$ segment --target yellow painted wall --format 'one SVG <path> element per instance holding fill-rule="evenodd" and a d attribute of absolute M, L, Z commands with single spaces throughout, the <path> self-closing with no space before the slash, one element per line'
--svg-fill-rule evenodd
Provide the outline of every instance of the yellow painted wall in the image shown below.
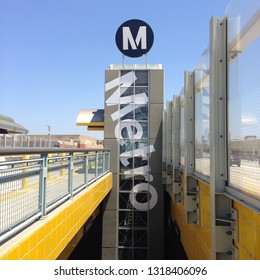
<path fill-rule="evenodd" d="M 194 225 L 186 224 L 186 220 L 184 208 L 184 204 L 176 203 L 171 202 L 171 214 L 172 218 L 178 225 L 180 229 L 180 238 L 187 255 L 189 259 L 211 259 L 211 236 L 210 213 L 210 187 L 199 181 L 198 180 L 200 201 L 199 207 L 200 209 L 200 225 Z M 232 201 L 233 206 L 238 212 L 238 241 L 233 244 L 238 248 L 239 255 L 238 258 L 241 260 L 260 260 L 260 215 L 252 210 L 235 201 Z M 182 183 L 184 184 L 185 177 L 183 177 Z"/>
<path fill-rule="evenodd" d="M 199 188 L 199 195 L 200 221 L 200 225 L 186 224 L 186 219 L 185 215 L 184 204 L 171 202 L 171 213 L 172 219 L 176 221 L 180 229 L 180 238 L 184 248 L 189 260 L 206 260 L 211 258 L 211 234 L 210 227 L 211 229 L 210 220 L 210 187 L 201 182 L 198 182 Z M 185 183 L 183 179 L 181 183 Z"/>
<path fill-rule="evenodd" d="M 85 234 L 85 227 L 84 224 L 74 236 L 61 253 L 56 259 L 59 260 L 67 260 L 82 238 Z M 98 206 L 95 211 L 91 215 L 93 219 L 94 220 L 100 211 L 100 206 Z"/>
<path fill-rule="evenodd" d="M 78 231 L 92 214 L 112 188 L 112 174 L 109 173 L 78 194 L 73 198 L 66 202 L 49 214 L 43 219 L 38 221 L 28 228 L 1 246 L 0 247 L 0 260 L 29 260 L 43 260 L 47 259 L 52 260 L 56 259 Z"/>
<path fill-rule="evenodd" d="M 235 242 L 235 246 L 239 249 L 239 259 L 244 260 L 254 260 L 252 259 L 260 260 L 260 215 L 239 203 L 234 201 L 233 206 L 238 212 L 238 242 Z"/>

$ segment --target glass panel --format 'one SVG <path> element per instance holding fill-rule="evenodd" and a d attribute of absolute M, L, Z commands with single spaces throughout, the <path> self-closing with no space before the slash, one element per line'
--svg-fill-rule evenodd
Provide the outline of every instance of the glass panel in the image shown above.
<path fill-rule="evenodd" d="M 131 120 L 124 120 L 124 121 L 120 123 L 120 129 L 121 135 L 120 133 L 120 138 L 124 138 L 123 142 L 126 141 L 127 137 L 129 139 L 133 139 L 133 135 L 136 133 L 136 129 L 134 128 L 133 121 Z"/>
<path fill-rule="evenodd" d="M 148 139 L 140 139 L 137 141 L 135 143 L 133 139 L 123 139 L 125 140 L 120 140 L 120 154 L 124 153 L 125 152 L 130 152 L 126 154 L 129 155 L 133 156 L 134 154 L 134 150 L 136 149 L 143 148 L 143 147 L 148 145 Z"/>
<path fill-rule="evenodd" d="M 123 76 L 128 73 L 132 71 L 133 70 L 121 70 L 121 76 Z"/>
<path fill-rule="evenodd" d="M 148 164 L 148 159 L 147 157 L 143 157 L 139 156 L 141 157 L 134 157 L 134 168 L 136 168 L 144 166 Z"/>
<path fill-rule="evenodd" d="M 128 190 L 130 191 L 132 189 L 133 185 L 133 179 L 131 178 L 129 178 L 124 175 L 120 175 L 120 190 Z"/>
<path fill-rule="evenodd" d="M 127 227 L 128 228 L 132 226 L 132 220 L 133 212 L 131 211 L 119 211 L 119 227 L 121 228 L 123 227 Z"/>
<path fill-rule="evenodd" d="M 147 260 L 148 256 L 147 255 L 147 250 L 145 249 L 134 249 L 134 260 Z"/>
<path fill-rule="evenodd" d="M 209 78 L 208 71 L 201 70 L 197 70 L 193 73 L 195 73 L 195 171 L 204 174 L 202 175 L 210 176 L 210 148 L 209 121 Z"/>
<path fill-rule="evenodd" d="M 127 249 L 129 248 L 125 249 L 119 248 L 118 253 L 118 259 L 121 260 L 132 260 L 132 250 L 131 248 Z"/>
<path fill-rule="evenodd" d="M 134 247 L 147 247 L 147 231 L 145 230 L 135 230 L 134 233 Z"/>
<path fill-rule="evenodd" d="M 140 106 L 141 105 L 136 105 L 135 108 L 135 119 L 138 120 L 148 120 L 148 105 L 147 104 Z"/>
<path fill-rule="evenodd" d="M 120 229 L 119 232 L 119 246 L 130 247 L 132 247 L 132 229 Z"/>
<path fill-rule="evenodd" d="M 247 2 L 241 1 L 237 1 L 236 6 L 231 2 L 227 11 L 229 20 L 228 25 L 229 30 L 228 39 L 229 65 L 228 74 L 229 78 L 228 85 L 228 100 L 229 154 L 229 184 L 240 191 L 258 199 L 260 198 L 260 167 L 259 163 L 260 147 L 260 112 L 259 108 L 260 100 L 260 79 L 260 59 L 259 61 L 260 40 L 259 35 L 254 30 L 260 29 L 256 26 L 259 21 L 259 11 L 260 5 L 259 1 L 253 1 Z"/>
<path fill-rule="evenodd" d="M 138 133 L 135 133 L 134 138 L 135 139 L 141 139 L 148 138 L 148 122 L 144 121 L 140 121 L 138 122 L 134 122 L 134 124 Z"/>
<path fill-rule="evenodd" d="M 132 209 L 131 202 L 130 204 L 129 197 L 129 193 L 119 193 L 119 208 L 122 209 Z"/>
<path fill-rule="evenodd" d="M 134 226 L 137 227 L 147 227 L 147 220 L 148 218 L 147 211 L 135 211 L 134 214 Z"/>
<path fill-rule="evenodd" d="M 145 177 L 141 175 L 135 175 L 134 178 L 134 185 L 136 185 L 142 183 L 146 183 L 147 181 Z"/>
<path fill-rule="evenodd" d="M 133 103 L 134 101 L 134 89 L 133 87 L 129 87 L 127 88 L 121 87 L 120 90 L 120 104 L 124 104 Z"/>
<path fill-rule="evenodd" d="M 135 72 L 137 79 L 135 83 L 136 86 L 148 86 L 148 71 L 146 70 L 136 70 Z"/>
<path fill-rule="evenodd" d="M 143 165 L 140 167 L 136 167 L 136 168 L 132 170 L 132 174 L 135 175 L 145 175 L 147 176 L 149 170 L 148 169 L 148 162 L 143 161 Z"/>
<path fill-rule="evenodd" d="M 120 140 L 120 154 L 125 153 L 123 152 L 131 151 L 135 148 L 135 144 L 132 139 L 123 139 L 125 140 Z"/>
<path fill-rule="evenodd" d="M 120 105 L 120 116 L 121 120 L 132 119 L 134 119 L 134 109 L 135 109 L 134 105 L 129 104 L 127 105 Z"/>
<path fill-rule="evenodd" d="M 136 193 L 135 196 L 135 200 L 139 203 L 147 203 L 149 201 L 150 197 L 150 193 L 146 191 L 140 191 Z"/>
<path fill-rule="evenodd" d="M 135 90 L 135 104 L 147 104 L 148 102 L 148 88 L 146 87 L 136 87 Z"/>
<path fill-rule="evenodd" d="M 120 156 L 120 173 L 124 173 L 125 171 L 132 170 L 134 166 L 134 158 L 132 157 L 124 157 Z"/>
<path fill-rule="evenodd" d="M 124 139 L 123 141 L 128 138 L 129 139 L 137 139 L 148 138 L 148 123 L 144 121 L 138 121 L 140 122 L 128 120 L 124 120 L 124 121 L 120 123 L 121 138 L 125 138 Z"/>

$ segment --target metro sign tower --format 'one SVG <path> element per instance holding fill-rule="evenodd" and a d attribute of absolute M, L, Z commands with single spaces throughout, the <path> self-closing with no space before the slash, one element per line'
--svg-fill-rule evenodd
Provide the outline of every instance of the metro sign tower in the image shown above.
<path fill-rule="evenodd" d="M 124 65 L 111 65 L 105 74 L 105 89 L 104 144 L 106 149 L 110 149 L 111 155 L 111 171 L 113 175 L 113 188 L 105 207 L 103 219 L 102 259 L 163 259 L 164 229 L 164 192 L 162 184 L 162 114 L 164 106 L 164 74 L 160 64 L 128 64 Z M 153 31 L 148 24 L 140 20 L 129 20 L 122 24 L 116 32 L 116 43 L 122 54 L 133 58 L 143 56 L 151 49 L 154 40 Z"/>

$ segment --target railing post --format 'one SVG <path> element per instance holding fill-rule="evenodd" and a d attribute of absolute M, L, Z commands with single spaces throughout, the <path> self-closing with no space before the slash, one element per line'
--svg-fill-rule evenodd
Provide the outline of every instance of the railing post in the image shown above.
<path fill-rule="evenodd" d="M 98 175 L 98 154 L 96 151 L 95 156 L 96 157 L 95 164 L 95 179 L 97 179 Z"/>
<path fill-rule="evenodd" d="M 42 162 L 40 177 L 40 208 L 43 218 L 46 214 L 46 190 L 47 182 L 48 164 L 48 154 L 42 154 L 41 157 L 43 159 Z"/>
<path fill-rule="evenodd" d="M 103 169 L 102 170 L 102 174 L 106 173 L 105 172 L 105 168 L 106 156 L 106 152 L 103 152 L 102 155 L 102 162 L 103 166 L 102 164 Z"/>
<path fill-rule="evenodd" d="M 85 185 L 88 186 L 88 167 L 89 169 L 88 162 L 88 153 L 86 153 L 85 156 L 85 168 L 84 166 L 85 171 L 85 175 L 84 182 L 85 180 Z"/>
<path fill-rule="evenodd" d="M 69 167 L 68 174 L 68 188 L 70 195 L 71 198 L 73 195 L 73 153 L 70 153 L 69 156 L 69 164 L 68 169 Z"/>
<path fill-rule="evenodd" d="M 0 155 L 23 155 L 23 159 L 16 160 L 12 159 L 7 162 L 1 162 L 1 169 L 7 169 L 5 170 L 1 170 L 1 176 L 6 176 L 6 178 L 1 178 L 1 183 L 4 187 L 11 182 L 15 182 L 18 180 L 25 180 L 24 182 L 28 183 L 29 182 L 38 186 L 37 190 L 38 194 L 37 196 L 28 207 L 32 211 L 28 217 L 25 212 L 23 203 L 17 201 L 17 207 L 23 218 L 14 216 L 12 220 L 6 224 L 4 230 L 7 233 L 0 233 L 0 243 L 12 236 L 34 222 L 39 218 L 43 219 L 48 214 L 50 210 L 54 209 L 66 201 L 69 197 L 73 195 L 73 182 L 75 179 L 74 186 L 77 181 L 73 174 L 74 170 L 74 153 L 78 154 L 79 153 L 76 149 L 68 151 L 61 149 L 61 152 L 58 152 L 54 149 L 36 149 L 36 147 L 32 153 L 32 149 L 28 149 L 28 153 L 32 155 L 41 155 L 31 159 L 29 155 L 24 153 L 24 149 L 5 149 L 6 154 L 2 150 Z M 83 169 L 85 170 L 84 178 L 85 185 L 88 186 L 89 182 L 94 182 L 103 169 L 103 173 L 109 170 L 110 163 L 109 159 L 111 154 L 107 151 L 94 151 L 85 150 L 85 158 L 80 163 L 76 160 L 75 165 L 77 166 L 82 164 L 84 165 Z M 50 188 L 49 173 L 52 172 L 58 172 L 60 168 L 64 169 L 61 174 L 65 172 L 64 170 L 68 167 L 68 181 L 65 183 L 66 179 L 61 182 L 66 184 L 67 192 L 65 197 L 62 188 L 61 193 L 52 195 L 47 188 Z M 60 181 L 51 182 L 51 186 L 58 189 Z M 26 189 L 21 196 L 26 199 L 30 191 Z M 79 192 L 84 189 L 84 186 L 80 185 L 75 192 Z M 56 157 L 51 155 L 64 152 L 64 155 Z M 61 166 L 59 168 L 57 159 L 61 161 Z M 4 203 L 6 203 L 6 199 L 13 198 L 8 196 L 3 199 L 5 199 Z M 80 182 L 82 185 L 82 174 L 80 174 Z M 94 172 L 93 168 L 94 162 L 96 166 Z M 63 157 L 66 159 L 66 163 L 63 162 Z M 18 138 L 23 142 L 22 136 Z M 6 161 L 6 157 L 2 156 L 4 161 Z M 28 164 L 29 165 L 24 168 L 24 164 Z M 37 183 L 33 180 L 37 177 Z M 33 207 L 36 198 L 36 205 Z M 57 164 L 53 163 L 54 159 Z M 12 174 L 9 174 L 11 170 Z M 95 159 L 91 156 L 96 157 Z M 26 138 L 24 142 L 26 143 Z M 95 180 L 93 177 L 95 175 Z"/>

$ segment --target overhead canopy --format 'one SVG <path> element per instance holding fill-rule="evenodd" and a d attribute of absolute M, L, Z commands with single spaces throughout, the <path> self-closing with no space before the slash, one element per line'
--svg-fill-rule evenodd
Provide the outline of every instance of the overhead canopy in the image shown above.
<path fill-rule="evenodd" d="M 87 126 L 88 128 L 88 130 L 104 130 L 104 109 L 81 109 L 78 115 L 76 124 L 79 126 Z"/>
<path fill-rule="evenodd" d="M 25 134 L 29 132 L 28 130 L 21 125 L 17 123 L 10 117 L 3 115 L 0 114 L 0 133 L 18 133 Z"/>

